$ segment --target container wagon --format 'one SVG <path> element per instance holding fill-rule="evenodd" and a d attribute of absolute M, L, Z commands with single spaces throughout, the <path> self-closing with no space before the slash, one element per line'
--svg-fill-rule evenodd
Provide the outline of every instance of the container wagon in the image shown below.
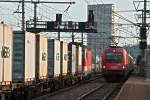
<path fill-rule="evenodd" d="M 60 41 L 58 40 L 52 39 L 48 39 L 48 77 L 58 77 L 60 74 Z"/>
<path fill-rule="evenodd" d="M 35 65 L 36 59 L 35 61 L 36 43 L 36 37 L 34 33 L 19 31 L 14 31 L 13 34 L 13 66 L 12 77 L 12 81 L 15 83 L 30 83 L 30 82 L 32 83 L 35 79 Z"/>
<path fill-rule="evenodd" d="M 78 55 L 76 59 L 77 73 L 78 75 L 79 73 L 79 75 L 83 73 L 82 60 L 82 47 L 80 45 L 76 45 L 76 54 Z"/>
<path fill-rule="evenodd" d="M 61 52 L 60 50 L 60 66 L 61 70 L 60 68 L 61 72 L 61 76 L 66 76 L 67 75 L 68 61 L 68 44 L 65 42 L 61 41 L 60 48 Z"/>
<path fill-rule="evenodd" d="M 0 50 L 1 54 L 0 59 L 0 90 L 4 88 L 1 88 L 4 86 L 5 89 L 5 86 L 10 85 L 12 81 L 12 59 L 13 45 L 12 47 L 13 39 L 13 35 L 12 28 L 3 22 L 1 22 L 0 25 Z"/>
<path fill-rule="evenodd" d="M 69 43 L 68 46 L 68 74 L 76 75 L 74 74 L 77 73 L 76 59 L 77 58 L 76 49 L 76 45 L 75 45 L 71 43 Z"/>
<path fill-rule="evenodd" d="M 14 100 L 18 99 L 18 98 L 22 100 L 30 100 L 41 95 L 57 90 L 64 87 L 69 86 L 82 80 L 86 75 L 90 74 L 91 57 L 91 53 L 89 49 L 85 48 L 79 44 L 77 43 L 70 43 L 68 46 L 68 43 L 61 41 L 53 39 L 48 39 L 42 35 L 40 34 L 36 34 L 28 32 L 16 31 L 14 31 L 13 34 L 13 65 L 11 73 L 12 75 L 12 80 L 9 80 L 13 82 L 11 94 L 10 93 L 6 94 L 6 98 L 7 97 Z M 1 96 L 3 97 L 3 93 Z M 16 86 L 18 87 L 13 87 Z"/>
<path fill-rule="evenodd" d="M 48 42 L 47 37 L 46 37 L 43 35 L 38 34 L 37 36 L 36 34 L 36 81 L 46 79 L 47 77 L 48 62 L 48 56 L 47 58 L 48 54 Z"/>

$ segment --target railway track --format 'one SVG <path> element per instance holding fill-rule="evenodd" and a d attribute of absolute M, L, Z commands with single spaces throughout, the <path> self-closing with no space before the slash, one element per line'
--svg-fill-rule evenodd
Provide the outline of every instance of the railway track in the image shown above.
<path fill-rule="evenodd" d="M 98 87 L 97 87 L 86 93 L 75 99 L 78 100 L 109 100 L 107 99 L 113 100 L 114 98 L 115 97 L 111 98 L 111 97 L 116 90 L 120 87 L 121 87 L 121 83 L 104 83 L 104 84 Z"/>
<path fill-rule="evenodd" d="M 52 93 L 47 94 L 36 98 L 33 100 L 45 100 L 43 99 L 50 100 L 58 100 L 61 98 L 59 97 L 64 98 L 61 100 L 72 100 L 74 99 L 75 100 L 76 97 L 73 98 L 73 97 L 69 96 L 73 94 L 75 96 L 75 94 L 74 93 L 75 93 L 79 94 L 76 96 L 80 96 L 80 92 L 83 91 L 83 93 L 84 93 L 91 90 L 91 89 L 97 87 L 95 86 L 99 86 L 100 83 L 104 83 L 105 81 L 103 79 L 101 74 L 99 74 L 95 76 L 88 80 L 82 81 L 79 83 L 75 85 L 71 86 L 67 88 L 61 89 Z M 67 98 L 71 98 L 73 99 L 69 99 Z M 74 90 L 75 92 L 73 92 Z M 68 95 L 69 93 L 70 95 Z"/>
<path fill-rule="evenodd" d="M 109 83 L 105 81 L 101 75 L 99 75 L 91 79 L 75 85 L 64 89 L 59 90 L 55 92 L 45 95 L 42 96 L 35 99 L 33 100 L 61 100 L 59 99 L 64 100 L 114 100 L 114 99 L 119 91 L 121 87 L 124 82 L 118 83 Z"/>

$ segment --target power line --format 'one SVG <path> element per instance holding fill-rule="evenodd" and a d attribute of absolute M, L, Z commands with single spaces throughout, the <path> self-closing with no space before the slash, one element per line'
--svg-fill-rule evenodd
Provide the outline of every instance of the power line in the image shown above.
<path fill-rule="evenodd" d="M 128 13 L 133 12 L 138 12 L 135 10 L 119 10 L 121 11 L 116 11 L 114 12 L 121 13 L 125 13 L 123 12 L 127 13 L 130 12 Z"/>
<path fill-rule="evenodd" d="M 40 4 L 42 5 L 55 11 L 58 11 L 62 13 L 65 11 L 57 9 L 50 6 L 48 6 L 45 4 Z"/>
<path fill-rule="evenodd" d="M 139 26 L 137 24 L 124 17 L 114 11 L 112 12 L 115 13 L 115 16 L 121 18 L 121 19 L 130 23 L 136 26 Z"/>
<path fill-rule="evenodd" d="M 56 13 L 57 10 L 58 12 L 62 13 L 63 15 L 66 16 L 67 18 L 69 18 L 69 19 L 75 19 L 69 16 L 67 12 L 65 12 L 66 9 L 65 10 L 59 10 L 59 9 L 57 9 L 50 6 L 49 6 L 45 4 L 41 4 L 46 7 L 47 9 L 52 9 L 55 12 L 54 14 L 58 14 Z M 68 8 L 68 9 L 70 9 Z M 69 7 L 69 6 L 68 6 Z M 66 14 L 65 13 L 66 13 Z M 66 14 L 67 14 L 67 15 Z"/>
<path fill-rule="evenodd" d="M 100 1 L 103 5 L 104 3 L 104 1 L 103 0 L 99 0 L 99 3 Z"/>
<path fill-rule="evenodd" d="M 21 11 L 22 15 L 22 29 L 24 32 L 25 28 L 25 6 L 24 8 L 26 2 L 27 3 L 34 3 L 35 7 L 37 5 L 35 4 L 44 3 L 53 3 L 57 4 L 55 3 L 60 4 L 75 4 L 75 2 L 57 2 L 43 1 L 26 1 L 24 0 L 20 1 L 12 0 L 10 1 L 6 0 L 2 0 L 4 1 L 0 1 L 1 2 L 8 2 L 13 3 L 11 2 L 16 3 L 22 3 L 22 13 Z M 34 13 L 34 23 L 36 18 L 36 13 Z M 34 9 L 34 12 L 36 12 L 36 9 Z"/>
<path fill-rule="evenodd" d="M 97 0 L 93 0 L 97 3 L 95 4 L 98 4 L 98 1 Z"/>
<path fill-rule="evenodd" d="M 88 0 L 83 0 L 88 4 L 89 4 Z"/>
<path fill-rule="evenodd" d="M 44 10 L 44 13 L 45 11 L 47 15 L 49 12 L 50 11 L 48 11 L 42 7 L 37 7 L 40 8 L 42 11 L 37 12 L 40 14 L 38 15 L 43 15 L 41 16 L 49 20 L 54 20 L 49 17 L 51 16 L 47 17 L 46 15 L 42 14 Z"/>
<path fill-rule="evenodd" d="M 124 28 L 119 28 L 117 29 L 127 33 L 128 34 L 132 35 L 130 36 L 135 36 L 136 38 L 136 35 L 132 34 L 133 33 L 128 30 Z M 121 30 L 122 29 L 124 30 Z"/>

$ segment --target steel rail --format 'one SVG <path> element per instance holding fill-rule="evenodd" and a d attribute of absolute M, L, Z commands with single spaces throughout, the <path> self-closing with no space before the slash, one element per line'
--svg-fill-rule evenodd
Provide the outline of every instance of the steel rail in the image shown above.
<path fill-rule="evenodd" d="M 102 88 L 107 85 L 106 83 L 102 85 L 98 87 L 97 87 L 86 93 L 75 99 L 77 100 L 81 100 L 93 93 L 98 90 Z"/>
<path fill-rule="evenodd" d="M 33 99 L 34 100 L 41 100 L 47 97 L 50 97 L 64 92 L 68 91 L 72 89 L 83 85 L 89 82 L 91 82 L 100 78 L 102 78 L 102 74 L 98 74 L 95 76 L 96 77 L 89 80 L 86 80 L 81 83 L 79 83 L 75 85 L 71 86 L 67 88 L 61 89 L 57 91 L 47 94 L 44 95 Z"/>
<path fill-rule="evenodd" d="M 101 99 L 103 100 L 107 100 L 118 88 L 121 84 L 118 85 L 117 85 L 112 89 L 110 90 L 112 91 L 108 90 L 109 91 L 105 94 L 107 95 L 103 95 L 105 96 Z"/>

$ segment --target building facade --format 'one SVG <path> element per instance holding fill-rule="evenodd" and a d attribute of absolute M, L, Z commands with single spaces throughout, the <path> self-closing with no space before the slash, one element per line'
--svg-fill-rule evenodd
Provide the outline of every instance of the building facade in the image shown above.
<path fill-rule="evenodd" d="M 88 5 L 88 11 L 91 10 L 93 10 L 94 16 L 94 22 L 96 23 L 97 33 L 89 33 L 87 36 L 87 43 L 88 47 L 92 50 L 93 54 L 93 63 L 97 63 L 99 59 L 101 56 L 101 52 L 104 47 L 107 47 L 111 45 L 112 43 L 117 42 L 117 40 L 113 38 L 112 40 L 113 35 L 114 36 L 118 36 L 118 31 L 117 33 L 116 27 L 114 23 L 116 22 L 116 19 L 113 12 L 114 10 L 114 6 L 111 4 L 98 4 L 96 5 Z"/>

